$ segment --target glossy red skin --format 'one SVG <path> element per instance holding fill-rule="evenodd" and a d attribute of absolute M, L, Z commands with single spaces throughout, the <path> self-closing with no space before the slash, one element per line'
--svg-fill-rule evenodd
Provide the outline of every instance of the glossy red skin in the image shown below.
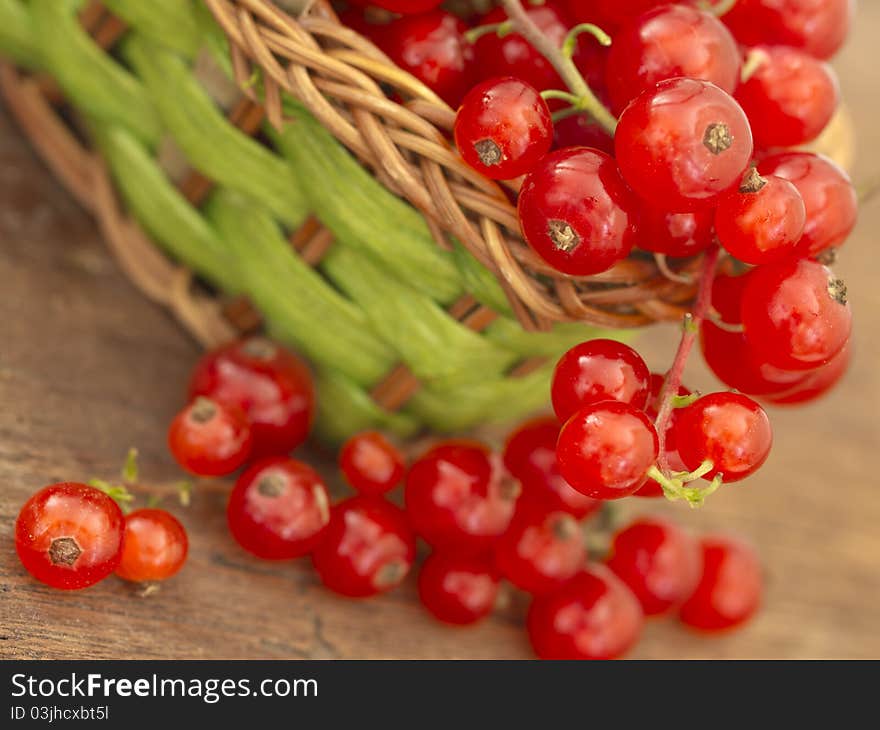
<path fill-rule="evenodd" d="M 723 20 L 743 45 L 775 44 L 790 46 L 801 49 L 818 58 L 827 59 L 836 53 L 844 43 L 850 27 L 854 6 L 853 0 L 738 0 L 732 9 L 723 16 Z"/>
<path fill-rule="evenodd" d="M 840 90 L 836 75 L 829 65 L 795 49 L 780 46 L 765 47 L 752 50 L 763 55 L 762 61 L 748 79 L 737 89 L 736 98 L 749 118 L 752 128 L 756 147 L 765 149 L 775 147 L 789 147 L 804 144 L 816 138 L 828 125 L 840 102 Z"/>
<path fill-rule="evenodd" d="M 697 588 L 681 608 L 680 617 L 683 623 L 690 627 L 709 632 L 717 632 L 740 626 L 749 620 L 759 608 L 763 589 L 762 571 L 758 557 L 750 546 L 737 539 L 720 536 L 706 536 L 700 542 L 703 558 L 703 572 Z"/>
<path fill-rule="evenodd" d="M 669 0 L 561 0 L 561 5 L 566 11 L 575 23 L 592 23 L 598 25 L 607 32 L 612 34 L 625 24 L 645 12 L 662 5 L 666 4 Z"/>
<path fill-rule="evenodd" d="M 645 408 L 649 397 L 651 377 L 648 367 L 640 355 L 628 345 L 609 339 L 595 339 L 575 345 L 561 357 L 555 368 L 551 389 L 553 407 L 560 422 L 565 422 L 577 411 L 588 405 L 609 400 L 615 400 L 632 405 L 637 408 Z"/>
<path fill-rule="evenodd" d="M 587 558 L 586 544 L 580 526 L 573 516 L 565 512 L 550 512 L 528 509 L 519 510 L 509 529 L 499 540 L 495 548 L 495 562 L 502 575 L 520 589 L 532 594 L 546 593 L 560 586 L 583 569 Z"/>
<path fill-rule="evenodd" d="M 438 9 L 424 14 L 404 16 L 395 20 L 384 28 L 376 41 L 392 60 L 400 67 L 419 79 L 452 107 L 456 108 L 475 81 L 474 74 L 474 46 L 463 37 L 468 27 L 456 16 Z"/>
<path fill-rule="evenodd" d="M 229 407 L 203 397 L 198 397 L 175 417 L 169 428 L 167 439 L 170 451 L 181 468 L 193 475 L 211 477 L 228 475 L 241 468 L 253 453 L 252 429 L 242 412 L 234 407 Z M 206 409 L 213 409 L 213 415 L 206 421 L 198 414 Z"/>
<path fill-rule="evenodd" d="M 363 8 L 372 7 L 381 8 L 393 12 L 405 15 L 413 15 L 427 12 L 439 6 L 443 0 L 348 0 L 353 4 Z"/>
<path fill-rule="evenodd" d="M 742 301 L 742 320 L 746 338 L 758 357 L 777 368 L 795 371 L 812 370 L 828 362 L 841 351 L 849 339 L 852 328 L 852 313 L 849 305 L 839 302 L 829 290 L 836 278 L 829 268 L 809 259 L 787 259 L 780 262 L 760 267 L 751 272 Z"/>
<path fill-rule="evenodd" d="M 828 363 L 817 370 L 806 374 L 802 379 L 783 392 L 769 395 L 764 398 L 767 402 L 777 406 L 802 405 L 814 402 L 832 390 L 845 375 L 848 370 L 851 358 L 851 347 L 849 342 L 841 352 Z"/>
<path fill-rule="evenodd" d="M 571 487 L 560 474 L 556 456 L 556 447 L 560 426 L 556 418 L 549 416 L 535 419 L 524 423 L 508 437 L 504 451 L 504 464 L 512 476 L 521 482 L 522 492 L 518 500 L 517 512 L 522 508 L 550 511 L 561 511 L 569 513 L 577 519 L 582 519 L 593 513 L 601 506 L 601 502 L 586 496 Z"/>
<path fill-rule="evenodd" d="M 556 150 L 570 147 L 591 147 L 610 155 L 614 155 L 614 144 L 613 139 L 603 128 L 587 115 L 580 114 L 567 117 L 556 122 L 554 126 L 554 138 L 553 145 Z"/>
<path fill-rule="evenodd" d="M 618 401 L 608 401 L 585 407 L 576 413 L 562 428 L 557 446 L 557 455 L 561 475 L 577 490 L 595 499 L 617 499 L 631 495 L 645 483 L 648 469 L 656 462 L 659 450 L 658 438 L 652 422 L 643 411 Z"/>
<path fill-rule="evenodd" d="M 530 641 L 537 656 L 546 660 L 609 660 L 621 657 L 635 645 L 641 635 L 644 619 L 639 602 L 627 587 L 609 570 L 603 566 L 591 566 L 555 591 L 534 597 L 528 612 L 527 625 Z"/>
<path fill-rule="evenodd" d="M 312 553 L 313 564 L 323 584 L 336 593 L 355 598 L 367 597 L 393 589 L 403 581 L 415 561 L 416 538 L 403 511 L 381 498 L 357 496 L 339 503 L 332 508 L 330 522 L 321 541 Z"/>
<path fill-rule="evenodd" d="M 646 616 L 653 616 L 667 613 L 690 597 L 698 584 L 702 571 L 702 552 L 697 542 L 686 532 L 674 524 L 665 520 L 647 517 L 637 520 L 615 534 L 607 565 L 630 589 L 639 601 Z"/>
<path fill-rule="evenodd" d="M 527 242 L 538 255 L 557 270 L 575 276 L 588 276 L 608 270 L 627 256 L 636 242 L 637 202 L 621 178 L 614 160 L 601 151 L 587 148 L 570 148 L 549 153 L 526 178 L 520 193 L 518 209 L 522 231 Z M 558 246 L 551 235 L 550 223 L 554 221 L 569 228 L 577 237 L 577 242 L 570 247 Z"/>
<path fill-rule="evenodd" d="M 804 152 L 785 152 L 765 158 L 758 166 L 762 175 L 775 175 L 791 181 L 797 187 L 805 202 L 807 218 L 805 229 L 798 246 L 798 251 L 804 256 L 815 256 L 825 250 L 838 247 L 843 244 L 855 226 L 858 212 L 858 199 L 854 186 L 845 171 L 828 158 Z"/>
<path fill-rule="evenodd" d="M 475 67 L 480 79 L 508 76 L 516 77 L 528 83 L 539 91 L 551 89 L 566 89 L 565 85 L 551 64 L 520 35 L 513 33 L 501 38 L 493 32 L 480 37 L 475 44 L 476 62 Z M 526 7 L 527 13 L 549 39 L 558 47 L 562 47 L 568 33 L 569 19 L 551 2 L 542 6 Z M 504 8 L 497 8 L 484 16 L 478 25 L 497 24 L 508 20 Z"/>
<path fill-rule="evenodd" d="M 457 115 L 454 130 L 456 145 L 462 157 L 468 165 L 485 176 L 496 180 L 509 180 L 528 173 L 549 150 L 553 139 L 553 123 L 548 106 L 535 88 L 513 77 L 486 80 L 477 85 L 466 95 Z M 478 150 L 479 143 L 493 142 L 500 157 L 490 164 L 485 163 Z"/>
<path fill-rule="evenodd" d="M 500 461 L 484 445 L 470 441 L 448 441 L 436 445 L 413 464 L 407 476 L 405 494 L 407 513 L 415 531 L 436 549 L 450 554 L 475 555 L 489 551 L 496 539 L 506 531 L 514 514 L 517 496 Z"/>
<path fill-rule="evenodd" d="M 204 355 L 195 368 L 190 383 L 190 397 L 205 395 L 227 405 L 241 409 L 251 424 L 254 439 L 253 458 L 287 454 L 306 440 L 310 431 L 315 409 L 315 394 L 311 375 L 301 360 L 279 345 L 257 338 L 231 342 Z"/>
<path fill-rule="evenodd" d="M 486 557 L 472 557 L 450 556 L 440 553 L 432 553 L 421 567 L 418 580 L 418 589 L 421 602 L 439 621 L 454 625 L 467 625 L 475 623 L 492 613 L 497 599 L 501 579 L 491 560 Z"/>
<path fill-rule="evenodd" d="M 713 469 L 703 477 L 708 481 L 720 473 L 726 483 L 738 482 L 751 475 L 763 465 L 770 453 L 773 439 L 771 426 L 765 410 L 748 396 L 732 392 L 718 392 L 703 397 L 681 411 L 676 427 L 676 440 L 681 458 L 689 470 L 695 470 L 706 460 L 713 461 Z"/>
<path fill-rule="evenodd" d="M 731 33 L 721 21 L 712 14 L 684 5 L 663 5 L 638 16 L 627 23 L 615 34 L 607 62 L 606 81 L 613 108 L 620 113 L 628 103 L 660 81 L 682 77 L 697 79 L 711 82 L 731 95 L 738 86 L 742 59 L 738 46 Z"/>
<path fill-rule="evenodd" d="M 643 250 L 676 258 L 684 258 L 694 256 L 706 250 L 714 242 L 714 222 L 712 209 L 678 213 L 665 211 L 645 205 L 641 211 L 638 234 L 638 247 Z"/>
<path fill-rule="evenodd" d="M 329 498 L 326 487 L 319 474 L 306 464 L 286 457 L 271 457 L 253 465 L 239 477 L 231 493 L 227 507 L 227 521 L 232 536 L 241 547 L 258 557 L 269 560 L 288 560 L 304 556 L 312 551 L 322 539 L 330 519 Z"/>
<path fill-rule="evenodd" d="M 126 580 L 137 582 L 166 580 L 178 573 L 185 563 L 188 552 L 188 537 L 183 525 L 167 510 L 146 508 L 133 511 L 125 517 L 123 549 L 120 561 L 115 571 L 117 576 Z"/>
<path fill-rule="evenodd" d="M 806 223 L 806 208 L 801 194 L 791 182 L 775 176 L 766 176 L 761 190 L 753 191 L 742 188 L 732 191 L 721 199 L 715 212 L 715 231 L 722 246 L 733 256 L 746 264 L 761 265 L 778 261 L 793 253 L 804 231 Z"/>
<path fill-rule="evenodd" d="M 664 442 L 667 463 L 673 472 L 687 470 L 679 454 L 676 442 L 676 433 L 675 429 L 681 409 L 674 409 L 670 416 Z M 657 373 L 652 373 L 650 380 L 650 392 L 649 403 L 645 414 L 655 423 L 658 415 L 658 399 L 665 381 L 665 376 Z M 655 498 L 664 497 L 665 493 L 659 483 L 649 477 L 644 484 L 633 496 L 645 498 Z M 686 396 L 691 394 L 691 390 L 681 385 L 678 390 L 678 395 Z"/>
<path fill-rule="evenodd" d="M 81 589 L 95 584 L 113 572 L 119 564 L 123 546 L 124 516 L 115 501 L 100 491 L 81 483 L 64 482 L 46 486 L 36 493 L 23 505 L 15 524 L 15 545 L 21 563 L 34 578 L 52 587 L 62 589 Z M 80 552 L 74 559 L 54 560 L 50 553 L 54 540 L 72 538 Z"/>
<path fill-rule="evenodd" d="M 352 436 L 343 446 L 339 455 L 339 465 L 349 484 L 361 494 L 379 496 L 396 487 L 403 479 L 406 469 L 404 455 L 379 432 L 369 431 Z"/>
<path fill-rule="evenodd" d="M 751 159 L 753 148 L 752 134 L 744 112 L 730 95 L 708 82 L 689 79 L 675 79 L 662 82 L 633 101 L 622 113 L 615 137 L 617 161 L 624 179 L 637 194 L 654 207 L 677 211 L 684 211 L 711 206 L 721 196 L 739 183 Z M 717 124 L 726 124 L 733 141 L 727 149 L 714 154 L 704 142 L 707 130 Z"/>

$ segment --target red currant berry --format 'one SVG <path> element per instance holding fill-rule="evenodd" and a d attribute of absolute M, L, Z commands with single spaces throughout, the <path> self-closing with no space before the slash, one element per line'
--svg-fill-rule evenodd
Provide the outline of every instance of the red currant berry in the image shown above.
<path fill-rule="evenodd" d="M 375 7 L 380 8 L 403 15 L 413 15 L 427 12 L 434 9 L 440 5 L 443 0 L 349 0 L 351 3 L 360 7 Z"/>
<path fill-rule="evenodd" d="M 332 508 L 330 521 L 324 537 L 312 554 L 313 564 L 323 584 L 336 593 L 352 597 L 368 597 L 394 588 L 404 580 L 415 560 L 416 540 L 403 511 L 394 505 L 380 498 L 357 496 L 339 503 Z"/>
<path fill-rule="evenodd" d="M 325 485 L 321 478 L 312 468 L 301 462 L 284 457 L 273 457 L 257 463 L 240 476 L 231 494 L 227 508 L 227 520 L 232 535 L 241 547 L 260 558 L 271 560 L 286 560 L 301 557 L 311 552 L 320 541 L 330 520 L 329 499 Z"/>
<path fill-rule="evenodd" d="M 488 551 L 508 527 L 515 511 L 518 484 L 512 481 L 497 457 L 481 444 L 467 441 L 448 441 L 435 446 L 413 464 L 407 476 L 405 494 L 407 512 L 416 532 L 435 548 L 450 553 L 475 555 Z"/>
<path fill-rule="evenodd" d="M 812 370 L 828 362 L 843 349 L 850 336 L 852 325 L 852 312 L 847 303 L 846 287 L 828 268 L 817 262 L 806 259 L 789 259 L 760 267 L 750 273 L 742 303 L 742 320 L 747 340 L 761 358 L 778 368 L 789 370 Z"/>
<path fill-rule="evenodd" d="M 304 442 L 310 430 L 314 412 L 315 395 L 311 375 L 303 363 L 291 353 L 280 346 L 261 338 L 251 338 L 228 344 L 205 355 L 196 366 L 190 384 L 190 397 L 204 395 L 226 405 L 241 408 L 251 425 L 254 439 L 253 456 L 258 457 L 286 454 Z"/>
<path fill-rule="evenodd" d="M 723 16 L 723 20 L 742 44 L 751 46 L 764 43 L 790 46 L 801 49 L 818 58 L 829 59 L 842 45 L 848 33 L 852 17 L 854 3 L 850 0 L 738 0 L 730 11 Z"/>
<path fill-rule="evenodd" d="M 546 156 L 527 177 L 521 189 L 518 206 L 520 221 L 524 237 L 533 250 L 556 270 L 575 276 L 588 276 L 608 270 L 627 256 L 635 243 L 636 231 L 637 202 L 621 179 L 613 159 L 600 151 L 586 148 L 572 148 L 553 152 Z"/>
<path fill-rule="evenodd" d="M 401 482 L 405 474 L 405 461 L 400 451 L 378 432 L 363 432 L 352 437 L 342 447 L 339 457 L 339 464 L 349 484 L 357 491 L 366 495 L 379 496 L 391 490 Z"/>
<path fill-rule="evenodd" d="M 762 177 L 753 167 L 744 178 L 738 190 L 728 194 L 721 199 L 715 212 L 715 228 L 719 241 L 729 253 L 747 264 L 760 265 L 780 260 L 792 253 L 804 230 L 806 223 L 806 208 L 801 194 L 791 182 L 775 176 Z"/>
<path fill-rule="evenodd" d="M 616 401 L 609 401 L 588 406 L 577 412 L 562 428 L 557 447 L 557 456 L 561 474 L 574 488 L 591 497 L 598 499 L 617 499 L 631 495 L 645 483 L 647 472 L 657 459 L 659 447 L 657 434 L 651 421 L 644 412 L 630 405 Z"/>
<path fill-rule="evenodd" d="M 761 406 L 742 394 L 730 392 L 720 392 L 704 396 L 683 410 L 676 425 L 676 442 L 682 459 L 689 470 L 696 470 L 703 462 L 710 460 L 714 468 L 703 478 L 710 480 L 720 473 L 727 483 L 740 481 L 757 471 L 769 456 L 772 444 L 772 431 L 767 415 Z"/>
<path fill-rule="evenodd" d="M 815 256 L 825 250 L 841 246 L 855 226 L 858 210 L 858 201 L 855 189 L 846 173 L 829 159 L 809 153 L 799 152 L 790 152 L 774 155 L 763 160 L 758 167 L 763 176 L 775 175 L 790 181 L 796 186 L 804 199 L 807 220 L 805 229 L 797 249 L 805 256 Z"/>
<path fill-rule="evenodd" d="M 117 503 L 101 491 L 80 483 L 64 482 L 47 486 L 36 493 L 24 504 L 17 518 L 15 529 L 15 546 L 22 564 L 31 575 L 41 582 L 58 589 L 78 589 L 90 586 L 102 580 L 117 568 L 122 553 L 124 526 L 124 517 Z"/>
<path fill-rule="evenodd" d="M 621 26 L 647 11 L 667 3 L 669 0 L 592 0 L 588 2 L 581 0 L 561 0 L 561 5 L 576 23 L 592 23 L 598 25 L 610 34 L 614 34 Z"/>
<path fill-rule="evenodd" d="M 661 254 L 675 258 L 682 258 L 694 256 L 708 249 L 714 240 L 714 228 L 713 211 L 709 209 L 690 212 L 675 213 L 644 206 L 640 214 L 638 247 L 646 251 Z"/>
<path fill-rule="evenodd" d="M 527 627 L 531 643 L 538 657 L 549 660 L 589 660 L 614 659 L 623 655 L 635 645 L 641 633 L 644 620 L 639 602 L 631 592 L 613 573 L 603 566 L 592 566 L 553 592 L 536 596 L 531 603 L 527 618 Z"/>
<path fill-rule="evenodd" d="M 761 54 L 757 68 L 737 90 L 736 98 L 750 120 L 756 146 L 763 148 L 796 146 L 814 140 L 829 123 L 840 102 L 840 92 L 837 78 L 830 66 L 796 49 L 783 47 L 762 47 L 751 50 L 752 54 Z"/>
<path fill-rule="evenodd" d="M 575 114 L 555 122 L 553 148 L 558 149 L 573 147 L 588 147 L 597 149 L 609 155 L 614 155 L 614 144 L 613 139 L 604 128 L 587 115 L 581 114 Z"/>
<path fill-rule="evenodd" d="M 487 33 L 479 38 L 475 44 L 476 60 L 475 66 L 481 79 L 510 76 L 518 78 L 540 91 L 564 88 L 564 84 L 550 62 L 519 34 L 510 32 L 502 38 L 496 33 Z M 561 48 L 568 34 L 568 19 L 550 2 L 541 6 L 529 7 L 525 10 L 542 32 L 555 46 Z M 479 25 L 490 25 L 504 23 L 508 18 L 504 8 L 497 8 L 483 17 Z"/>
<path fill-rule="evenodd" d="M 376 41 L 380 46 L 399 67 L 413 75 L 436 93 L 453 108 L 457 108 L 462 99 L 474 83 L 474 47 L 463 37 L 468 27 L 456 16 L 438 9 L 424 14 L 405 16 L 397 19 L 385 27 Z"/>
<path fill-rule="evenodd" d="M 188 552 L 188 540 L 186 531 L 179 521 L 168 511 L 160 509 L 139 509 L 125 516 L 123 549 L 120 562 L 115 571 L 117 576 L 126 580 L 135 582 L 160 581 L 170 578 L 182 568 L 186 560 Z"/>
<path fill-rule="evenodd" d="M 419 574 L 418 583 L 419 596 L 424 606 L 440 621 L 455 625 L 466 625 L 474 623 L 488 616 L 493 610 L 497 599 L 500 582 L 498 574 L 491 561 L 484 557 L 462 557 L 434 553 L 424 563 Z"/>
<path fill-rule="evenodd" d="M 622 343 L 608 339 L 595 339 L 577 345 L 564 354 L 557 363 L 552 383 L 552 403 L 559 421 L 564 422 L 583 407 L 604 401 L 615 400 L 641 408 L 646 408 L 650 390 L 650 371 L 641 356 L 632 348 Z"/>
<path fill-rule="evenodd" d="M 828 363 L 815 371 L 807 373 L 804 378 L 786 390 L 766 396 L 765 400 L 774 405 L 799 405 L 814 402 L 832 390 L 845 375 L 849 367 L 851 356 L 851 349 L 849 344 Z"/>
<path fill-rule="evenodd" d="M 644 518 L 634 522 L 614 536 L 611 555 L 607 564 L 630 589 L 639 601 L 645 614 L 649 616 L 664 614 L 691 596 L 700 579 L 702 567 L 702 556 L 700 547 L 685 531 L 670 522 L 655 518 Z"/>
<path fill-rule="evenodd" d="M 673 78 L 686 77 L 710 82 L 732 95 L 740 80 L 741 56 L 736 41 L 722 22 L 711 13 L 683 5 L 665 5 L 640 15 L 625 25 L 614 37 L 607 64 L 606 81 L 614 109 L 621 112 L 630 101 L 659 82 Z"/>
<path fill-rule="evenodd" d="M 553 124 L 548 106 L 535 88 L 513 77 L 491 79 L 475 86 L 466 96 L 458 112 L 454 129 L 456 144 L 465 162 L 475 170 L 492 179 L 509 180 L 529 172 L 550 149 L 553 136 Z"/>
<path fill-rule="evenodd" d="M 579 524 L 572 515 L 565 512 L 546 512 L 541 510 L 528 509 L 519 511 L 507 532 L 501 537 L 495 549 L 496 564 L 504 577 L 520 589 L 533 594 L 543 593 L 558 587 L 583 569 L 587 556 L 584 538 Z"/>
<path fill-rule="evenodd" d="M 206 397 L 198 397 L 176 416 L 169 429 L 168 440 L 170 451 L 180 466 L 189 473 L 200 476 L 221 476 L 230 474 L 243 466 L 251 454 L 253 442 L 251 428 L 244 416 L 237 408 L 225 406 Z"/>
<path fill-rule="evenodd" d="M 583 519 L 597 510 L 601 503 L 597 500 L 587 497 L 571 487 L 560 474 L 556 456 L 556 448 L 560 427 L 554 416 L 527 421 L 508 437 L 504 452 L 504 463 L 510 474 L 522 483 L 522 492 L 518 501 L 518 507 L 567 512 L 578 519 Z"/>
<path fill-rule="evenodd" d="M 624 179 L 643 198 L 654 207 L 680 211 L 709 206 L 740 181 L 752 156 L 753 148 L 752 134 L 745 114 L 732 97 L 709 82 L 687 79 L 674 79 L 662 82 L 633 101 L 621 115 L 615 138 L 617 161 Z"/>
<path fill-rule="evenodd" d="M 703 560 L 703 571 L 697 588 L 681 608 L 680 618 L 687 626 L 706 631 L 720 631 L 741 625 L 750 619 L 759 608 L 763 586 L 760 563 L 752 548 L 739 540 L 718 536 L 706 536 L 701 541 Z"/>

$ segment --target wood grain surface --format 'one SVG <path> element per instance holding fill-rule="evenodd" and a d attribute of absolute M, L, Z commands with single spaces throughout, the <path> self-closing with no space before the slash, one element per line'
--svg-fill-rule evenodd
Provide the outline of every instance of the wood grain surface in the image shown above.
<path fill-rule="evenodd" d="M 412 580 L 393 594 L 365 602 L 344 601 L 324 592 L 306 564 L 266 564 L 245 556 L 225 533 L 224 484 L 199 485 L 190 509 L 176 509 L 191 534 L 191 559 L 182 573 L 148 598 L 114 578 L 84 592 L 58 593 L 29 579 L 14 556 L 13 525 L 19 506 L 38 487 L 57 480 L 115 476 L 129 446 L 140 448 L 143 479 L 159 486 L 181 478 L 163 446 L 166 425 L 181 403 L 183 387 L 199 350 L 164 312 L 145 302 L 121 276 L 103 248 L 94 226 L 44 169 L 0 109 L 0 527 L 0 658 L 526 658 L 531 655 L 522 626 L 523 598 L 513 595 L 507 608 L 479 627 L 460 631 L 435 625 L 418 606 Z M 857 326 L 854 367 L 834 396 L 809 409 L 772 412 L 778 442 L 767 466 L 749 482 L 721 490 L 702 511 L 640 500 L 623 508 L 628 513 L 662 511 L 698 531 L 723 530 L 743 534 L 759 548 L 767 572 L 765 609 L 749 627 L 718 639 L 695 635 L 666 620 L 649 623 L 635 658 L 880 658 L 880 424 L 880 260 L 875 233 L 880 225 L 880 201 L 864 208 L 860 227 L 843 252 L 837 269 L 849 285 Z M 836 62 L 858 131 L 860 155 L 853 174 L 858 182 L 880 175 L 879 66 L 874 59 L 880 24 L 880 3 L 864 2 L 851 44 Z M 646 332 L 640 346 L 656 370 L 670 361 L 677 334 L 670 327 Z M 691 365 L 688 383 L 695 387 L 713 387 L 700 363 Z"/>

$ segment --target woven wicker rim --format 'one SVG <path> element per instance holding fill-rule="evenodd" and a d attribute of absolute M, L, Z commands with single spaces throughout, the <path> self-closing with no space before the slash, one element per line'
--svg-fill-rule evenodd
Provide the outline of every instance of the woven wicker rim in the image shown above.
<path fill-rule="evenodd" d="M 643 326 L 654 321 L 681 319 L 695 291 L 687 276 L 700 262 L 688 260 L 672 279 L 652 258 L 632 256 L 605 273 L 590 277 L 572 277 L 559 273 L 534 254 L 521 237 L 516 211 L 502 188 L 467 167 L 446 138 L 454 123 L 454 111 L 421 82 L 399 68 L 369 41 L 341 23 L 327 0 L 313 2 L 307 12 L 295 19 L 270 0 L 205 0 L 229 39 L 234 72 L 242 91 L 265 108 L 269 121 L 277 127 L 285 123 L 281 92 L 287 92 L 304 104 L 339 141 L 361 160 L 388 189 L 407 200 L 424 215 L 439 246 L 449 246 L 448 235 L 457 239 L 499 279 L 521 324 L 528 330 L 545 329 L 557 321 L 584 321 L 598 326 L 618 328 Z M 405 101 L 399 103 L 389 98 L 388 88 Z M 262 78 L 261 94 L 252 81 Z"/>

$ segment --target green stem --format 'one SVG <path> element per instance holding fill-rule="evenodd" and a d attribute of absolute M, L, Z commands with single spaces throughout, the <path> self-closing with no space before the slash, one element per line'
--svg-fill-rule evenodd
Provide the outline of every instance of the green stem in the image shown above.
<path fill-rule="evenodd" d="M 583 23 L 574 27 L 568 34 L 562 48 L 563 55 L 570 59 L 573 58 L 579 37 L 584 34 L 591 34 L 602 46 L 609 47 L 612 43 L 612 39 L 602 28 L 591 23 Z"/>

